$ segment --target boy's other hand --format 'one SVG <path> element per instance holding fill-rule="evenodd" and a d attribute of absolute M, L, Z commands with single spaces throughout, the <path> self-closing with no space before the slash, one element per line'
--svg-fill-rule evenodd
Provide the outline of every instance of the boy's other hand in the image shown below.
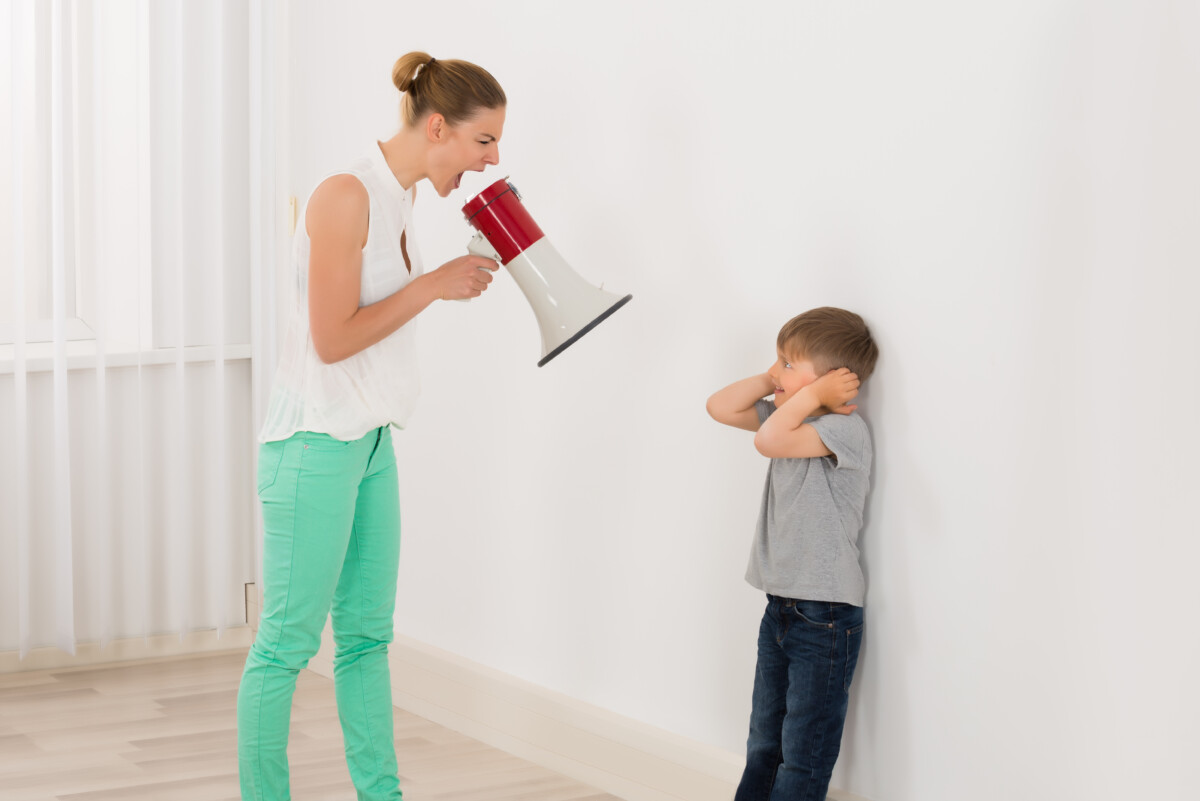
<path fill-rule="evenodd" d="M 810 385 L 822 406 L 835 413 L 846 415 L 852 413 L 858 405 L 848 405 L 848 402 L 857 396 L 860 383 L 858 376 L 848 368 L 842 367 L 828 372 Z"/>

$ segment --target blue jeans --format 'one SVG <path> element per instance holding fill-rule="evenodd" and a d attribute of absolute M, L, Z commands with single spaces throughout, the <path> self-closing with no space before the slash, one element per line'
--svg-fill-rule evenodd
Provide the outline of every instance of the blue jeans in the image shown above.
<path fill-rule="evenodd" d="M 746 766 L 734 801 L 824 801 L 840 746 L 852 678 L 856 667 L 864 629 L 864 608 L 847 604 L 788 599 L 769 596 L 760 630 Z"/>

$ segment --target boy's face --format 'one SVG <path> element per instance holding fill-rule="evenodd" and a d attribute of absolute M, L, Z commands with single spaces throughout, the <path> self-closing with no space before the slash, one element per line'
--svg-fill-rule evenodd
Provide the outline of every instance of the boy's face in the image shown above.
<path fill-rule="evenodd" d="M 766 373 L 775 383 L 774 403 L 778 409 L 801 389 L 817 380 L 818 376 L 811 361 L 798 357 L 792 358 L 779 351 L 777 360 Z"/>

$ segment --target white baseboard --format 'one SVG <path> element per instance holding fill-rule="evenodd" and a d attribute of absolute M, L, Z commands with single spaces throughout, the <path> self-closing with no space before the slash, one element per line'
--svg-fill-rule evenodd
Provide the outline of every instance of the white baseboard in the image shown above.
<path fill-rule="evenodd" d="M 744 764 L 745 758 L 582 702 L 398 634 L 389 651 L 394 705 L 469 736 L 629 801 L 731 801 Z M 332 638 L 327 628 L 319 654 L 310 662 L 309 668 L 320 675 L 332 676 Z M 829 801 L 868 801 L 836 790 L 829 795 Z"/>
<path fill-rule="evenodd" d="M 741 756 L 717 749 L 595 707 L 417 641 L 398 635 L 390 650 L 394 705 L 447 727 L 629 801 L 730 801 L 742 769 Z M 332 676 L 332 640 L 327 629 L 320 653 L 308 666 L 321 675 Z"/>
<path fill-rule="evenodd" d="M 162 635 L 150 637 L 115 640 L 102 647 L 97 643 L 78 644 L 74 655 L 53 647 L 33 649 L 21 660 L 17 651 L 0 651 L 0 674 L 49 669 L 62 669 L 118 662 L 152 660 L 213 652 L 249 649 L 255 635 L 249 626 L 227 628 L 219 637 L 215 630 L 197 631 L 182 635 Z"/>

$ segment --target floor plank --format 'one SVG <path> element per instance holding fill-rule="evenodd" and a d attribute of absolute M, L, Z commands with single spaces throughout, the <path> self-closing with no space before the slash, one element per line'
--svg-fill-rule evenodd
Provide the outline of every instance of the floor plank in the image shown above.
<path fill-rule="evenodd" d="M 245 652 L 228 652 L 160 661 L 0 675 L 0 801 L 233 801 L 239 798 L 236 750 L 236 698 Z M 405 801 L 615 801 L 614 797 L 401 710 L 395 710 L 395 737 Z M 289 748 L 294 801 L 353 801 L 356 797 L 344 760 L 332 680 L 304 671 L 297 683 Z"/>

